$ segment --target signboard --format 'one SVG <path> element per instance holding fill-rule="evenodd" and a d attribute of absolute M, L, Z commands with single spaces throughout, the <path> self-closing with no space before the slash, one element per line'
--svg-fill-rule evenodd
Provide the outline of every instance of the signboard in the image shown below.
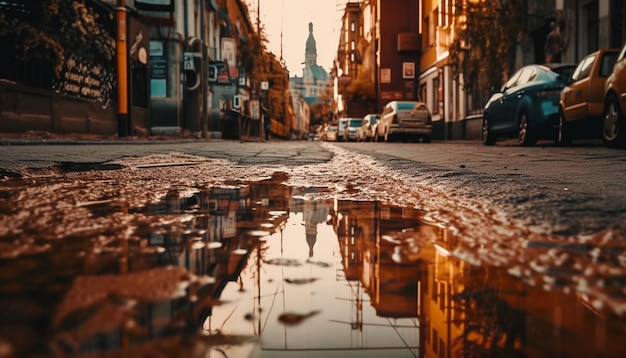
<path fill-rule="evenodd" d="M 174 12 L 174 0 L 134 0 L 135 6 L 138 10 L 142 10 L 158 12 Z"/>
<path fill-rule="evenodd" d="M 403 99 L 402 91 L 382 91 L 380 95 L 381 95 L 381 99 L 386 100 L 399 100 Z"/>
<path fill-rule="evenodd" d="M 167 58 L 165 56 L 163 42 L 159 41 L 149 41 L 150 66 L 151 96 L 154 98 L 162 98 L 166 97 L 166 90 L 168 74 Z"/>
<path fill-rule="evenodd" d="M 391 83 L 391 69 L 389 68 L 381 68 L 380 73 L 380 77 L 381 83 Z"/>
<path fill-rule="evenodd" d="M 269 82 L 267 81 L 262 81 L 261 84 L 261 90 L 269 90 Z"/>
<path fill-rule="evenodd" d="M 234 38 L 222 38 L 222 60 L 228 64 L 228 73 L 231 78 L 238 77 L 238 73 L 236 61 L 236 44 Z"/>
<path fill-rule="evenodd" d="M 415 63 L 413 62 L 404 62 L 403 64 L 402 71 L 404 80 L 405 79 L 414 79 L 415 77 Z"/>
<path fill-rule="evenodd" d="M 116 75 L 106 67 L 90 59 L 85 59 L 68 51 L 65 56 L 67 56 L 60 74 L 55 80 L 53 84 L 53 89 L 58 93 L 63 96 L 94 102 L 101 102 L 105 108 L 110 104 L 113 99 Z"/>
<path fill-rule="evenodd" d="M 228 84 L 230 83 L 229 72 L 229 67 L 227 63 L 222 61 L 210 61 L 208 64 L 208 83 Z"/>

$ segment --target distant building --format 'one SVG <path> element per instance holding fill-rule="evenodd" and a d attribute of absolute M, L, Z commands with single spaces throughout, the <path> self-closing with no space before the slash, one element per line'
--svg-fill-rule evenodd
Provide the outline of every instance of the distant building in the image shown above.
<path fill-rule="evenodd" d="M 306 42 L 305 53 L 305 60 L 302 64 L 304 65 L 303 70 L 302 77 L 295 76 L 290 78 L 290 87 L 306 100 L 310 104 L 314 104 L 319 98 L 328 85 L 329 75 L 323 67 L 317 64 L 317 50 L 316 41 L 313 35 L 313 24 L 309 22 L 309 35 Z"/>
<path fill-rule="evenodd" d="M 313 24 L 309 22 L 309 35 L 306 42 L 305 53 L 305 58 L 302 77 L 294 76 L 290 78 L 290 85 L 293 105 L 296 112 L 296 117 L 310 116 L 308 106 L 312 106 L 319 101 L 321 95 L 329 85 L 329 75 L 323 67 L 317 64 L 317 50 L 316 41 L 313 35 Z M 308 128 L 310 122 L 310 118 L 297 118 L 296 120 L 302 124 L 302 128 Z M 298 108 L 304 109 L 299 112 Z M 305 102 L 307 106 L 304 106 Z"/>

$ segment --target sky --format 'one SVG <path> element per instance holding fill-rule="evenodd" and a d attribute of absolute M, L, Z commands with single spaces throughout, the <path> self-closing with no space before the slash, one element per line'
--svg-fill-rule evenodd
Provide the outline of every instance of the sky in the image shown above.
<path fill-rule="evenodd" d="M 336 54 L 339 38 L 340 22 L 346 0 L 248 0 L 252 23 L 256 25 L 256 10 L 260 8 L 261 26 L 265 28 L 265 34 L 269 41 L 267 45 L 268 50 L 280 58 L 281 48 L 281 30 L 282 32 L 282 55 L 291 76 L 302 76 L 302 71 L 305 53 L 306 41 L 309 35 L 308 26 L 309 22 L 313 22 L 313 33 L 317 47 L 317 63 L 329 73 Z"/>

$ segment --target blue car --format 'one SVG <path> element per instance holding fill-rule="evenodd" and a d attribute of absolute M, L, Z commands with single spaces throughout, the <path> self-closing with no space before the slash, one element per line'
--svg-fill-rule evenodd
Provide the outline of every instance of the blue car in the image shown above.
<path fill-rule="evenodd" d="M 548 139 L 557 140 L 559 124 L 559 108 L 560 94 L 577 64 L 559 63 L 542 65 L 536 64 L 525 66 L 515 72 L 499 91 L 494 93 L 485 105 L 482 129 L 482 140 L 485 145 L 495 145 L 497 138 L 517 138 L 520 145 L 527 146 L 534 145 L 539 139 Z"/>

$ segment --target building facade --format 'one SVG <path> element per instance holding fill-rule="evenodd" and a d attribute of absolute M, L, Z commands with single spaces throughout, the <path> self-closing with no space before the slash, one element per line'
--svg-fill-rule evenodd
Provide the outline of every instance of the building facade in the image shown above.
<path fill-rule="evenodd" d="M 450 47 L 454 40 L 468 2 L 477 3 L 483 0 L 407 0 L 397 1 L 365 0 L 346 3 L 340 35 L 334 74 L 338 111 L 350 111 L 350 105 L 345 99 L 346 90 L 361 71 L 373 75 L 374 97 L 372 101 L 377 114 L 390 100 L 419 100 L 425 102 L 433 116 L 433 139 L 479 139 L 483 108 L 489 94 L 489 88 L 465 88 L 462 74 L 455 74 L 450 63 Z M 526 15 L 525 27 L 518 42 L 512 72 L 527 64 L 543 62 L 543 46 L 551 21 L 555 21 L 564 40 L 562 61 L 575 63 L 590 52 L 603 47 L 621 47 L 626 41 L 626 28 L 622 25 L 626 19 L 626 3 L 618 0 L 558 0 L 548 1 L 530 0 L 525 3 Z"/>

